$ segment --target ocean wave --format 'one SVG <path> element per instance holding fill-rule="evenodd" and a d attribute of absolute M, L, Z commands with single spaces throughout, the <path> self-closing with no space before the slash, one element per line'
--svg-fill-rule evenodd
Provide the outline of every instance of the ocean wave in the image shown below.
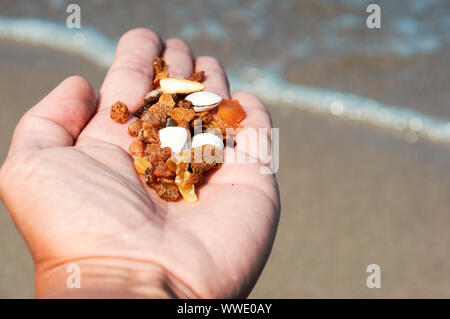
<path fill-rule="evenodd" d="M 409 142 L 415 142 L 420 136 L 429 140 L 450 143 L 450 120 L 430 116 L 417 111 L 385 104 L 361 96 L 312 87 L 291 84 L 285 80 L 275 66 L 264 68 L 248 65 L 241 62 L 227 69 L 232 88 L 252 92 L 271 105 L 278 106 L 282 104 L 320 114 L 325 114 L 353 121 L 359 121 L 390 130 L 396 134 L 400 133 Z M 0 17 L 0 39 L 5 39 L 46 46 L 52 48 L 81 55 L 102 67 L 107 67 L 112 63 L 118 39 L 111 39 L 95 29 L 84 26 L 80 29 L 69 29 L 66 25 L 52 21 L 29 18 L 14 18 Z"/>

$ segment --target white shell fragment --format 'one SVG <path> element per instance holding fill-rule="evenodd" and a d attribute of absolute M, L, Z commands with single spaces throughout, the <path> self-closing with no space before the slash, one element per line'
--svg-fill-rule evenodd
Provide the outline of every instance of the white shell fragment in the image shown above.
<path fill-rule="evenodd" d="M 144 100 L 152 99 L 157 99 L 162 95 L 163 91 L 160 89 L 156 89 L 149 92 L 145 95 Z"/>
<path fill-rule="evenodd" d="M 222 97 L 212 92 L 204 91 L 200 91 L 202 92 L 197 92 L 189 94 L 189 95 L 184 99 L 189 101 L 193 104 L 193 108 L 195 112 L 201 112 L 209 110 L 215 107 L 222 101 Z"/>
<path fill-rule="evenodd" d="M 193 148 L 205 145 L 212 145 L 219 148 L 223 151 L 224 146 L 222 138 L 221 138 L 214 134 L 208 133 L 202 133 L 194 136 L 192 142 L 192 148 Z"/>
<path fill-rule="evenodd" d="M 165 78 L 160 80 L 160 85 L 161 89 L 164 93 L 175 94 L 181 93 L 186 94 L 203 90 L 205 86 L 199 82 L 176 78 Z"/>
<path fill-rule="evenodd" d="M 161 144 L 161 147 L 170 147 L 172 151 L 172 154 L 176 154 L 183 150 L 190 149 L 189 141 L 190 143 L 190 132 L 182 127 L 166 127 L 166 128 L 159 130 L 159 136 Z"/>

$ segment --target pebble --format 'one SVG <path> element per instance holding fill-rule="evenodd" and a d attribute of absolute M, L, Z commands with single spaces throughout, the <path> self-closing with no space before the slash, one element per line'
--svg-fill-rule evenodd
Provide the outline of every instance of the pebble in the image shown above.
<path fill-rule="evenodd" d="M 202 133 L 194 136 L 192 142 L 192 148 L 193 148 L 205 145 L 212 145 L 219 148 L 223 151 L 224 146 L 222 138 L 221 138 L 214 134 L 208 133 Z"/>
<path fill-rule="evenodd" d="M 172 154 L 176 154 L 183 150 L 190 149 L 190 132 L 182 127 L 174 127 L 170 126 L 172 127 L 167 127 L 159 130 L 159 136 L 162 148 L 165 147 L 170 147 L 172 151 Z"/>
<path fill-rule="evenodd" d="M 204 91 L 200 91 L 202 92 L 197 92 L 189 94 L 185 99 L 191 102 L 193 106 L 194 111 L 197 112 L 201 112 L 209 110 L 215 107 L 222 101 L 222 97 L 212 92 Z"/>
<path fill-rule="evenodd" d="M 199 82 L 176 78 L 165 78 L 160 80 L 160 85 L 161 89 L 164 93 L 173 94 L 187 94 L 204 90 L 204 85 Z"/>

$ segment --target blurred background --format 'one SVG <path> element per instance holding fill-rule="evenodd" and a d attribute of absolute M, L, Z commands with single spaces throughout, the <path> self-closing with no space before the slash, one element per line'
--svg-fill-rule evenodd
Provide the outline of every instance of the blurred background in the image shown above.
<path fill-rule="evenodd" d="M 83 76 L 98 90 L 113 56 L 117 40 L 126 30 L 136 27 L 146 27 L 157 31 L 164 39 L 178 37 L 186 41 L 197 55 L 217 56 L 229 72 L 232 91 L 247 90 L 256 93 L 265 101 L 271 113 L 274 126 L 280 128 L 280 168 L 277 174 L 282 198 L 282 216 L 273 251 L 266 267 L 250 297 L 257 298 L 354 298 L 450 297 L 450 6 L 449 0 L 385 1 L 218 0 L 164 1 L 67 1 L 63 0 L 29 1 L 1 0 L 0 8 L 0 162 L 4 161 L 14 128 L 23 113 L 37 102 L 66 77 L 76 74 Z M 34 273 L 31 259 L 4 206 L 0 203 L 0 298 L 32 298 Z M 377 263 L 381 268 L 381 289 L 369 289 L 366 285 L 366 266 Z M 370 29 L 366 27 L 367 7 L 372 2 L 381 6 L 381 29 Z M 81 29 L 70 29 L 66 27 L 67 7 L 72 2 L 81 7 Z"/>

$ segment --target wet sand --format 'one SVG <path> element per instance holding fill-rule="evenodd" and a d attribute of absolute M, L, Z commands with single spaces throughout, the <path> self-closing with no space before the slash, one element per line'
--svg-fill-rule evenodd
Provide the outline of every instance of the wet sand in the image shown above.
<path fill-rule="evenodd" d="M 393 139 L 388 132 L 357 125 L 331 118 L 296 112 L 285 114 L 271 108 L 275 126 L 280 126 L 280 170 L 278 174 L 282 203 L 282 215 L 279 230 L 271 258 L 251 297 L 342 298 L 404 298 L 437 298 L 450 296 L 450 256 L 448 245 L 450 239 L 449 226 L 450 152 L 448 147 L 423 143 L 412 145 Z M 382 272 L 382 289 L 368 289 L 365 284 L 367 276 L 366 266 L 373 263 L 380 264 Z"/>
<path fill-rule="evenodd" d="M 255 298 L 295 298 L 354 297 L 358 298 L 423 297 L 450 297 L 450 271 L 449 232 L 450 146 L 420 140 L 413 145 L 392 136 L 390 132 L 329 116 L 320 116 L 292 109 L 269 106 L 275 127 L 280 127 L 280 169 L 278 174 L 282 203 L 282 215 L 274 248 L 266 268 L 251 295 Z M 0 161 L 4 160 L 14 127 L 22 114 L 67 76 L 75 74 L 85 76 L 97 90 L 106 71 L 81 58 L 59 53 L 51 50 L 2 41 L 0 45 L 0 95 L 2 99 L 0 110 Z M 0 204 L 0 298 L 16 298 L 33 297 L 33 272 L 32 261 L 5 208 Z M 366 285 L 366 266 L 373 263 L 380 264 L 382 273 L 382 289 L 368 289 Z"/>

